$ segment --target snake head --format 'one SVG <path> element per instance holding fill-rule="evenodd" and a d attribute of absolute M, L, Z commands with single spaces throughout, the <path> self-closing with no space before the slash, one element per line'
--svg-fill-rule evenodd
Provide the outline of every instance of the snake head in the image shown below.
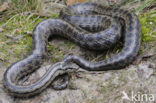
<path fill-rule="evenodd" d="M 67 72 L 74 72 L 78 70 L 79 68 L 79 66 L 74 63 L 70 62 L 72 63 L 66 63 L 62 62 L 61 65 L 62 66 L 61 69 L 66 71 Z"/>

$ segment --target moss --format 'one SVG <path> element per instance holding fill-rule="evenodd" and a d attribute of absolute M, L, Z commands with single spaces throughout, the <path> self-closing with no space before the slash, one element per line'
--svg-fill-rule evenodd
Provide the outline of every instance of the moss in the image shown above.
<path fill-rule="evenodd" d="M 114 84 L 112 83 L 115 78 L 115 76 L 112 76 L 109 80 L 106 86 L 102 86 L 100 90 L 101 90 L 101 93 L 105 93 L 109 91 L 110 92 L 111 90 L 111 92 L 115 90 L 115 88 L 116 88 Z"/>
<path fill-rule="evenodd" d="M 118 81 L 119 80 L 120 82 L 124 82 L 125 85 L 125 83 L 127 80 L 128 79 L 124 76 L 128 74 L 127 73 L 123 71 L 121 71 L 119 75 Z"/>
<path fill-rule="evenodd" d="M 156 15 L 156 12 L 148 12 L 150 13 L 146 13 L 142 14 L 139 16 L 142 27 L 142 38 L 143 42 L 151 42 L 156 40 L 156 27 L 155 29 L 156 25 L 156 16 L 153 15 Z"/>
<path fill-rule="evenodd" d="M 54 103 L 62 103 L 62 100 L 55 100 Z"/>
<path fill-rule="evenodd" d="M 54 52 L 56 49 L 59 49 L 52 43 L 51 42 L 49 46 L 48 44 L 48 51 Z"/>

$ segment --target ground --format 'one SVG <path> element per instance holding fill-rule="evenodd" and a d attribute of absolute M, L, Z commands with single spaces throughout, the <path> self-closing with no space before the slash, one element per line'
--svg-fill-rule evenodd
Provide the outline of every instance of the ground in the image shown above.
<path fill-rule="evenodd" d="M 137 1 L 132 2 L 124 4 L 124 2 L 118 1 L 99 1 L 109 5 L 113 5 L 121 3 L 122 8 L 134 9 L 140 20 L 142 25 L 142 45 L 137 58 L 135 62 L 127 67 L 121 70 L 114 70 L 98 72 L 91 72 L 85 71 L 81 69 L 78 72 L 71 74 L 71 82 L 67 89 L 59 91 L 53 90 L 50 86 L 40 94 L 34 97 L 25 99 L 16 98 L 12 97 L 4 90 L 3 83 L 3 75 L 7 68 L 13 63 L 25 57 L 31 53 L 33 45 L 32 44 L 32 32 L 35 26 L 36 25 L 43 20 L 49 18 L 56 18 L 61 8 L 65 7 L 65 1 L 59 1 L 55 3 L 48 0 L 40 4 L 42 8 L 38 8 L 35 13 L 32 13 L 33 4 L 32 8 L 27 7 L 27 12 L 25 9 L 16 11 L 10 11 L 8 16 L 7 11 L 3 12 L 7 14 L 7 16 L 3 18 L 0 13 L 1 20 L 0 21 L 0 98 L 0 103 L 156 103 L 156 71 L 155 73 L 156 65 L 156 54 L 155 56 L 156 49 L 155 44 L 156 46 L 156 13 L 153 4 L 156 4 L 151 0 L 147 0 L 142 2 L 136 3 Z M 51 65 L 57 62 L 62 60 L 67 56 L 72 53 L 83 57 L 92 62 L 104 59 L 106 54 L 111 55 L 112 50 L 105 52 L 95 52 L 83 49 L 69 41 L 61 38 L 57 38 L 49 42 L 48 50 L 49 56 L 46 61 L 44 65 L 38 71 L 31 75 L 31 76 L 27 82 L 30 83 L 34 82 L 44 74 L 49 67 L 46 65 Z M 127 95 L 130 98 L 123 98 Z M 97 0 L 90 0 L 91 2 L 96 1 Z"/>

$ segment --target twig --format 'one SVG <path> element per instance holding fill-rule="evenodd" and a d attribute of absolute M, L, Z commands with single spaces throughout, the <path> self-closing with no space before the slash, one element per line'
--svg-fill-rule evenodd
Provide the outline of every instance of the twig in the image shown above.
<path fill-rule="evenodd" d="M 151 32 L 150 35 L 151 36 L 155 38 L 156 36 L 151 34 L 155 32 L 156 32 L 156 30 L 155 30 Z"/>
<path fill-rule="evenodd" d="M 16 40 L 17 38 L 12 36 L 12 35 L 5 34 L 6 37 Z"/>
<path fill-rule="evenodd" d="M 51 6 L 55 6 L 61 8 L 67 7 L 65 5 L 57 3 L 51 3 Z"/>
<path fill-rule="evenodd" d="M 29 25 L 34 23 L 35 21 L 36 23 L 36 19 L 37 21 L 40 17 L 39 15 L 37 18 L 30 23 L 29 24 Z"/>
<path fill-rule="evenodd" d="M 98 56 L 91 61 L 92 62 L 96 62 L 96 60 L 97 60 L 104 56 L 103 54 L 102 54 Z"/>
<path fill-rule="evenodd" d="M 57 0 L 53 3 L 58 3 L 60 1 L 58 0 Z"/>

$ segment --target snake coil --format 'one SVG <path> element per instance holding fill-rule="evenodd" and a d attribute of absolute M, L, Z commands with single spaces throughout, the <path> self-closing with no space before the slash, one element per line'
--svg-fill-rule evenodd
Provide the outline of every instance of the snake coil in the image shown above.
<path fill-rule="evenodd" d="M 140 47 L 141 41 L 141 26 L 138 17 L 133 13 L 127 10 L 122 9 L 114 7 L 106 7 L 99 4 L 93 3 L 80 3 L 82 4 L 77 4 L 70 6 L 62 10 L 60 14 L 60 19 L 48 19 L 41 22 L 36 26 L 33 32 L 33 40 L 34 48 L 32 54 L 21 60 L 11 65 L 6 71 L 4 75 L 4 84 L 7 89 L 13 96 L 24 97 L 31 96 L 39 93 L 47 87 L 54 78 L 54 77 L 60 73 L 64 73 L 67 71 L 60 68 L 59 63 L 54 65 L 40 80 L 30 85 L 17 85 L 16 83 L 18 80 L 31 73 L 35 70 L 39 68 L 42 64 L 47 54 L 46 45 L 50 36 L 57 35 L 64 37 L 74 42 L 82 47 L 87 48 L 91 50 L 101 50 L 108 49 L 117 43 L 121 36 L 124 38 L 124 42 L 122 50 L 118 53 L 108 59 L 101 61 L 92 63 L 80 57 L 73 55 L 66 57 L 63 61 L 61 65 L 65 65 L 69 66 L 68 63 L 74 63 L 81 67 L 81 68 L 85 69 L 89 71 L 99 71 L 115 69 L 119 69 L 123 68 L 128 65 L 134 60 L 138 53 Z M 119 19 L 123 20 L 124 22 L 125 29 L 123 34 L 121 34 L 122 28 Z M 110 24 L 107 29 L 103 23 Z M 74 66 L 70 68 L 75 68 Z"/>

